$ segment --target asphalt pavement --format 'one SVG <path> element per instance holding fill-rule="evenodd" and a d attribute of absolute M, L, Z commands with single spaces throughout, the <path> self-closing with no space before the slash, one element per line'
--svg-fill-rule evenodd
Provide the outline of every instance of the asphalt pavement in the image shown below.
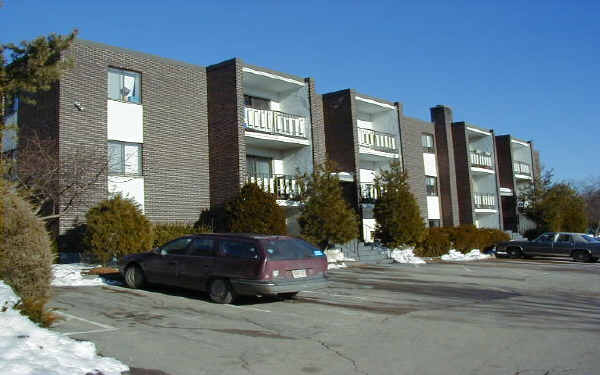
<path fill-rule="evenodd" d="M 168 288 L 137 290 L 116 286 L 72 287 L 57 288 L 51 305 L 65 318 L 52 328 L 73 338 L 95 342 L 100 354 L 116 358 L 132 367 L 131 374 L 141 375 L 262 374 L 509 374 L 600 374 L 600 263 L 586 264 L 563 261 L 500 259 L 465 263 L 437 263 L 422 265 L 361 266 L 332 272 L 329 289 L 300 293 L 295 301 L 275 298 L 245 298 L 233 305 L 214 305 L 204 294 Z"/>

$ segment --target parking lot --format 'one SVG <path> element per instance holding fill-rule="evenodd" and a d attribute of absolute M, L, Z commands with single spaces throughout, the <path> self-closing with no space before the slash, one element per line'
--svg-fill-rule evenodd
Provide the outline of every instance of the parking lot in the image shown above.
<path fill-rule="evenodd" d="M 233 305 L 215 305 L 201 294 L 172 289 L 133 290 L 118 286 L 76 287 L 57 288 L 52 304 L 64 318 L 53 329 L 75 338 L 94 342 L 102 355 L 114 357 L 131 366 L 133 374 L 372 374 L 597 374 L 600 368 L 600 263 L 587 264 L 564 261 L 500 259 L 467 263 L 433 263 L 417 266 L 412 265 L 360 266 L 331 272 L 330 287 L 324 290 L 300 293 L 296 300 L 282 300 L 275 298 L 245 298 Z"/>

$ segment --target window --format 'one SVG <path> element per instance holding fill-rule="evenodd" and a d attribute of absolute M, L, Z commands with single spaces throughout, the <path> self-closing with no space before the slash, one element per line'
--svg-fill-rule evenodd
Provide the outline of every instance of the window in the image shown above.
<path fill-rule="evenodd" d="M 253 177 L 268 178 L 272 178 L 272 170 L 271 166 L 272 162 L 272 159 L 260 157 L 251 156 L 247 156 L 247 169 L 248 175 Z"/>
<path fill-rule="evenodd" d="M 438 196 L 437 177 L 429 176 L 425 176 L 426 188 L 426 195 L 429 196 Z"/>
<path fill-rule="evenodd" d="M 215 241 L 213 239 L 203 238 L 196 238 L 191 242 L 189 249 L 189 255 L 194 256 L 214 256 L 214 245 Z"/>
<path fill-rule="evenodd" d="M 244 95 L 244 102 L 245 106 L 256 109 L 261 110 L 270 110 L 270 100 L 256 97 L 248 95 Z"/>
<path fill-rule="evenodd" d="M 423 133 L 421 139 L 422 137 L 422 140 L 423 152 L 428 153 L 433 153 L 435 152 L 433 135 L 429 134 Z"/>
<path fill-rule="evenodd" d="M 108 98 L 110 99 L 134 103 L 141 104 L 141 77 L 140 73 L 113 68 L 108 68 Z"/>
<path fill-rule="evenodd" d="M 553 242 L 554 238 L 554 233 L 546 233 L 541 235 L 534 241 L 539 242 Z"/>
<path fill-rule="evenodd" d="M 560 234 L 557 239 L 557 242 L 571 242 L 572 238 L 571 239 L 571 235 L 567 234 Z"/>
<path fill-rule="evenodd" d="M 431 219 L 427 221 L 429 222 L 428 223 L 430 228 L 436 228 L 441 226 L 441 223 L 439 219 Z"/>
<path fill-rule="evenodd" d="M 235 258 L 248 259 L 258 259 L 258 252 L 255 245 L 249 242 L 235 241 L 229 240 L 227 241 L 222 241 L 221 244 L 222 255 Z"/>
<path fill-rule="evenodd" d="M 162 254 L 164 252 L 169 255 L 181 255 L 185 254 L 188 244 L 192 241 L 192 237 L 187 237 L 183 238 L 179 238 L 168 243 L 160 248 Z"/>
<path fill-rule="evenodd" d="M 108 141 L 108 159 L 109 165 L 108 172 L 112 175 L 142 175 L 141 150 L 141 144 L 120 142 L 114 141 Z"/>
<path fill-rule="evenodd" d="M 262 241 L 263 246 L 270 260 L 288 260 L 305 259 L 317 256 L 324 256 L 323 252 L 319 249 L 300 239 L 283 239 L 279 240 L 266 240 Z"/>

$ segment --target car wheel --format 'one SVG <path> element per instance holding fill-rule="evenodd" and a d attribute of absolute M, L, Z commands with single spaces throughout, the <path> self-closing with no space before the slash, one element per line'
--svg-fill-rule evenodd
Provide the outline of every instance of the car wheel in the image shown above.
<path fill-rule="evenodd" d="M 125 274 L 125 281 L 128 287 L 135 289 L 139 289 L 144 285 L 145 279 L 143 272 L 138 265 L 131 265 L 126 269 Z"/>
<path fill-rule="evenodd" d="M 210 283 L 209 290 L 209 295 L 211 300 L 216 303 L 223 304 L 230 304 L 234 300 L 235 296 L 230 284 L 227 280 L 221 279 L 215 279 Z"/>
<path fill-rule="evenodd" d="M 509 248 L 507 249 L 508 257 L 514 259 L 522 258 L 523 256 L 521 249 L 517 248 Z"/>
<path fill-rule="evenodd" d="M 573 258 L 575 261 L 582 262 L 588 262 L 592 259 L 589 253 L 590 252 L 588 252 L 584 250 L 578 250 L 573 253 Z"/>
<path fill-rule="evenodd" d="M 287 292 L 285 293 L 279 293 L 278 295 L 283 298 L 286 299 L 292 299 L 296 297 L 298 293 L 299 292 Z"/>

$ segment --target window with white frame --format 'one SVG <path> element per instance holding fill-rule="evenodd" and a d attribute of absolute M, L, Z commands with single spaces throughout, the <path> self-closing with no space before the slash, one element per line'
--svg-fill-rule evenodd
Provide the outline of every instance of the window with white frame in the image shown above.
<path fill-rule="evenodd" d="M 137 143 L 130 143 L 114 141 L 108 141 L 108 171 L 109 175 L 119 175 L 138 176 L 142 175 L 142 159 L 141 144 Z"/>
<path fill-rule="evenodd" d="M 108 98 L 115 100 L 141 104 L 141 73 L 114 68 L 108 68 Z"/>
<path fill-rule="evenodd" d="M 435 152 L 433 135 L 425 133 L 423 133 L 421 139 L 422 137 L 422 140 L 423 152 L 428 153 L 433 153 Z"/>
<path fill-rule="evenodd" d="M 426 188 L 426 195 L 429 196 L 438 196 L 437 177 L 431 176 L 425 176 Z"/>

